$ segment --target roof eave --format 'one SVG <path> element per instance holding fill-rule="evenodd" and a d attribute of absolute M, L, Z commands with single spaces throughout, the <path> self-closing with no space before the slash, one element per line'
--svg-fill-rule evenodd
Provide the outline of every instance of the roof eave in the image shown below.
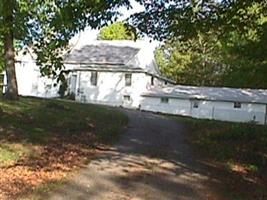
<path fill-rule="evenodd" d="M 267 103 L 267 102 L 262 101 L 258 101 L 252 100 L 254 101 L 249 101 L 229 99 L 220 99 L 204 97 L 192 96 L 180 96 L 168 94 L 153 94 L 145 93 L 140 96 L 146 97 L 159 98 L 164 97 L 177 99 L 181 99 L 198 100 L 214 101 L 221 102 L 234 102 L 247 103 L 258 104 L 262 104 L 266 105 Z"/>

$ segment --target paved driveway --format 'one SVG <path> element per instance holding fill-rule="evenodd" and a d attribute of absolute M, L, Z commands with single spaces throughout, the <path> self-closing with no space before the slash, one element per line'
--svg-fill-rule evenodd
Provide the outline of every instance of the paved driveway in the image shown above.
<path fill-rule="evenodd" d="M 209 168 L 193 157 L 189 147 L 184 140 L 185 128 L 182 123 L 176 121 L 163 116 L 144 112 L 127 110 L 126 112 L 130 120 L 128 128 L 117 145 L 113 148 L 107 150 L 90 163 L 87 168 L 82 170 L 73 180 L 55 193 L 51 195 L 50 199 L 57 200 L 65 200 L 69 199 L 74 200 L 92 199 L 101 200 L 118 200 L 139 199 L 153 200 L 176 199 L 180 200 L 205 199 L 222 199 L 216 190 L 219 187 L 220 183 L 216 178 L 211 176 Z"/>

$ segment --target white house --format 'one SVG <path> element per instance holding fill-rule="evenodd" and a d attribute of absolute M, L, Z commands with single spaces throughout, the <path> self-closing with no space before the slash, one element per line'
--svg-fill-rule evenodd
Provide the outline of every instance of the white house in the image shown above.
<path fill-rule="evenodd" d="M 154 49 L 148 42 L 142 41 L 96 41 L 91 44 L 87 44 L 78 48 L 73 50 L 65 59 L 65 65 L 72 70 L 70 77 L 70 90 L 69 92 L 74 94 L 77 101 L 126 107 L 136 108 L 140 107 L 140 103 L 142 98 L 141 94 L 149 90 L 150 88 L 173 84 L 174 82 L 163 77 L 160 73 L 154 58 Z"/>
<path fill-rule="evenodd" d="M 68 92 L 74 95 L 76 101 L 87 103 L 92 103 L 133 108 L 137 108 L 148 111 L 210 119 L 238 122 L 254 122 L 260 124 L 267 124 L 267 90 L 236 89 L 228 88 L 194 87 L 188 86 L 174 85 L 174 82 L 163 77 L 158 68 L 154 58 L 154 51 L 155 47 L 148 42 L 142 41 L 94 41 L 88 43 L 84 42 L 73 46 L 73 50 L 65 56 L 64 62 L 66 69 L 71 70 L 68 76 Z M 55 81 L 45 77 L 41 77 L 39 69 L 36 65 L 32 55 L 28 54 L 19 56 L 16 65 L 16 70 L 19 94 L 23 96 L 34 96 L 47 98 L 58 97 L 59 85 L 54 86 Z"/>
<path fill-rule="evenodd" d="M 69 77 L 69 92 L 74 94 L 77 101 L 128 107 L 138 108 L 140 104 L 141 93 L 147 91 L 150 87 L 175 83 L 161 75 L 154 59 L 154 53 L 155 47 L 148 42 L 144 41 L 89 41 L 91 42 L 75 45 L 72 51 L 66 56 L 64 61 L 65 69 L 71 70 Z M 45 98 L 53 98 L 59 96 L 59 84 L 55 85 L 56 81 L 46 77 L 42 77 L 39 68 L 36 64 L 34 55 L 29 52 L 25 55 L 20 53 L 16 59 L 16 74 L 17 78 L 19 95 L 24 96 L 33 96 Z"/>
<path fill-rule="evenodd" d="M 260 124 L 267 124 L 267 90 L 238 89 L 228 88 L 198 87 L 176 85 L 174 86 L 159 88 L 152 88 L 147 92 L 142 94 L 143 98 L 141 105 L 142 110 L 165 113 L 178 115 L 189 116 L 196 118 L 212 119 L 225 121 L 240 122 L 254 122 Z"/>

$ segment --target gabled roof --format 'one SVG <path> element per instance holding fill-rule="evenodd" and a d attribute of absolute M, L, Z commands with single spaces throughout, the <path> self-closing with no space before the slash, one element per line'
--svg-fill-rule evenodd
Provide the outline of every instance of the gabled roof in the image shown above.
<path fill-rule="evenodd" d="M 154 52 L 157 45 L 144 40 L 130 41 L 125 40 L 115 41 L 103 41 L 99 40 L 97 41 L 91 41 L 87 44 L 84 40 L 82 45 L 80 42 L 70 53 L 66 55 L 64 60 L 65 64 L 71 64 L 75 65 L 72 70 L 93 70 L 112 71 L 143 72 L 152 75 L 169 82 L 174 84 L 174 82 L 162 76 L 155 61 L 154 56 Z"/>
<path fill-rule="evenodd" d="M 81 49 L 77 49 L 72 52 L 68 55 L 66 57 L 65 62 L 81 63 L 86 64 L 100 64 L 125 65 L 138 53 L 140 49 L 139 48 L 135 48 L 128 46 L 117 46 L 104 43 L 100 43 L 95 45 L 94 44 L 88 45 L 83 46 Z"/>
<path fill-rule="evenodd" d="M 198 99 L 202 100 L 221 101 L 239 102 L 250 103 L 258 103 L 267 104 L 267 90 L 257 89 L 244 89 L 230 88 L 222 87 L 224 88 L 212 87 L 203 87 L 187 86 L 178 85 L 174 86 L 159 88 L 152 88 L 147 92 L 143 94 L 143 96 L 158 97 L 182 98 L 185 99 Z"/>

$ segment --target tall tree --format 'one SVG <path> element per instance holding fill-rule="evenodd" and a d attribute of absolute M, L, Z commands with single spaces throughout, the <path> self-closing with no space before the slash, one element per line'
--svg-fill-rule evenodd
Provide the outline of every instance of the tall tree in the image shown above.
<path fill-rule="evenodd" d="M 43 75 L 51 76 L 59 80 L 65 78 L 62 72 L 63 66 L 63 55 L 67 50 L 68 41 L 78 32 L 89 26 L 94 29 L 99 28 L 116 19 L 116 16 L 119 14 L 117 10 L 120 6 L 129 6 L 130 4 L 128 0 L 109 1 L 103 0 L 69 0 L 65 1 L 51 0 L 2 0 L 0 3 L 0 40 L 4 45 L 4 64 L 7 75 L 7 90 L 6 94 L 9 99 L 17 99 L 18 97 L 17 86 L 15 72 L 15 59 L 14 40 L 23 48 L 30 47 L 37 56 L 37 63 L 40 67 Z"/>
<path fill-rule="evenodd" d="M 266 47 L 267 29 L 267 2 L 254 0 L 250 1 L 222 1 L 214 15 L 209 17 L 214 19 L 214 23 L 205 32 L 201 28 L 193 27 L 195 35 L 182 34 L 179 38 L 176 31 L 172 32 L 170 29 L 162 27 L 168 41 L 157 53 L 160 64 L 163 71 L 168 76 L 183 84 L 205 85 L 214 86 L 247 87 L 256 88 L 267 88 L 267 81 L 266 77 L 267 71 L 267 51 Z M 172 40 L 168 39 L 170 35 L 175 35 L 178 37 L 171 37 Z"/>
<path fill-rule="evenodd" d="M 216 36 L 211 33 L 204 35 L 200 34 L 195 38 L 190 39 L 186 41 L 170 41 L 166 43 L 156 50 L 156 59 L 162 73 L 169 78 L 175 80 L 178 84 L 183 84 L 201 86 L 218 86 L 223 85 L 222 79 L 227 67 L 222 61 L 222 52 L 220 52 L 220 47 L 221 45 Z"/>
<path fill-rule="evenodd" d="M 130 27 L 128 27 L 122 22 L 118 22 L 106 27 L 105 27 L 101 29 L 98 38 L 100 40 L 134 40 L 136 39 L 136 35 L 133 29 L 130 29 Z"/>
<path fill-rule="evenodd" d="M 14 41 L 14 37 L 13 24 L 14 20 L 13 11 L 15 7 L 15 3 L 17 3 L 13 0 L 3 0 L 2 3 L 2 23 L 5 28 L 3 31 L 4 54 L 4 62 L 6 66 L 7 82 L 7 97 L 10 99 L 17 99 L 18 97 L 18 93 L 16 77 L 15 72 L 15 62 Z"/>
<path fill-rule="evenodd" d="M 255 26 L 255 20 L 266 13 L 266 1 L 258 0 L 179 0 L 170 0 L 166 1 L 158 0 L 153 1 L 137 0 L 139 2 L 145 7 L 145 11 L 133 14 L 128 20 L 128 24 L 129 24 L 137 28 L 141 34 L 146 34 L 157 40 L 168 40 L 172 39 L 185 40 L 196 37 L 200 33 L 205 33 L 212 30 L 214 34 L 222 35 L 234 30 L 241 33 L 248 28 Z M 250 12 L 256 4 L 260 4 L 263 9 L 260 11 L 264 13 Z"/>

